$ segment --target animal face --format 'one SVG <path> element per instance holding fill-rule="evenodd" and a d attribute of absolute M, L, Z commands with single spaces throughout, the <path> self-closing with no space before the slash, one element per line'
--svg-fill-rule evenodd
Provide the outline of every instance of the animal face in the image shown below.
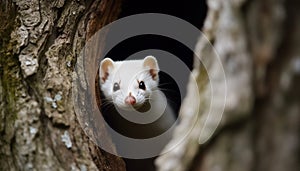
<path fill-rule="evenodd" d="M 150 98 L 151 92 L 157 89 L 158 85 L 158 67 L 157 60 L 152 56 L 148 56 L 141 60 L 118 61 L 116 62 L 109 58 L 105 58 L 100 64 L 100 68 L 99 71 L 101 88 L 107 100 L 109 100 L 114 103 L 118 107 L 124 109 L 130 109 L 138 107 L 143 105 Z"/>

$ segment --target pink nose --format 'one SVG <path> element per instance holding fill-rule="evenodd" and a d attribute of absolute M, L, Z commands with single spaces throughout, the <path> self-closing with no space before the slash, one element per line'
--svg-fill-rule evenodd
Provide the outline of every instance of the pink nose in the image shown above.
<path fill-rule="evenodd" d="M 134 105 L 136 103 L 136 99 L 132 96 L 130 95 L 125 98 L 125 103 L 130 105 Z"/>

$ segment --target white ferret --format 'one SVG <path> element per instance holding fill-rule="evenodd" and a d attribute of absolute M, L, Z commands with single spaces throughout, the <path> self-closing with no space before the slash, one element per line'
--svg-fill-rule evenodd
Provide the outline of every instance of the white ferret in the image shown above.
<path fill-rule="evenodd" d="M 101 108 L 104 117 L 108 123 L 114 130 L 123 135 L 128 137 L 141 139 L 150 138 L 160 135 L 172 127 L 176 119 L 173 110 L 170 108 L 164 95 L 158 88 L 159 80 L 159 67 L 156 58 L 152 56 L 148 56 L 141 60 L 112 61 L 109 57 L 102 60 L 100 64 L 99 74 L 100 78 L 100 85 L 102 92 L 105 97 L 102 97 L 103 101 Z M 138 160 L 124 158 L 127 170 L 136 171 L 154 171 L 154 158 Z M 158 151 L 162 151 L 164 147 L 171 137 L 169 133 L 165 142 L 160 142 L 158 146 Z M 115 142 L 112 135 L 112 140 L 116 145 L 117 151 L 121 150 Z M 119 141 L 117 137 L 115 141 Z"/>
<path fill-rule="evenodd" d="M 150 138 L 161 134 L 173 125 L 176 119 L 173 111 L 169 106 L 163 93 L 158 89 L 159 79 L 159 67 L 156 58 L 152 56 L 148 56 L 141 60 L 136 60 L 114 61 L 109 58 L 106 58 L 101 61 L 99 72 L 101 89 L 104 96 L 104 101 L 103 106 L 107 106 L 106 103 L 115 105 L 114 109 L 110 107 L 108 110 L 102 110 L 103 114 L 110 118 L 109 120 L 111 126 L 120 133 L 133 138 Z M 116 111 L 124 113 L 121 117 Z"/>

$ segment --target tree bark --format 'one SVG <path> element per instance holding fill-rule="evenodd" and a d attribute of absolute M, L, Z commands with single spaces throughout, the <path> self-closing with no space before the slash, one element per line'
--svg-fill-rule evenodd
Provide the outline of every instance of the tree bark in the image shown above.
<path fill-rule="evenodd" d="M 77 58 L 86 41 L 99 29 L 105 25 L 117 19 L 120 10 L 121 0 L 71 1 L 72 0 L 41 1 L 3 0 L 0 4 L 1 9 L 0 14 L 1 19 L 0 36 L 0 107 L 0 170 L 125 170 L 125 165 L 122 159 L 103 151 L 88 138 L 81 128 L 75 115 L 72 100 L 72 75 Z"/>
<path fill-rule="evenodd" d="M 239 0 L 208 0 L 209 11 L 203 29 L 204 33 L 212 43 L 218 53 L 226 74 L 227 84 L 227 101 L 221 122 L 217 130 L 205 144 L 199 145 L 199 133 L 203 128 L 203 123 L 199 122 L 193 130 L 177 148 L 158 158 L 156 162 L 158 170 L 167 171 L 200 170 L 259 171 L 266 170 L 281 171 L 285 170 L 294 171 L 300 170 L 300 141 L 299 132 L 300 110 L 299 106 L 300 66 L 300 19 L 297 11 L 300 7 L 299 1 L 293 0 L 255 0 L 251 1 Z M 0 170 L 125 170 L 125 165 L 122 159 L 100 149 L 85 133 L 75 115 L 72 90 L 72 76 L 80 53 L 87 40 L 100 28 L 117 19 L 120 10 L 121 0 L 72 1 L 68 0 L 44 1 L 30 0 L 2 0 L 0 4 L 0 124 Z M 200 37 L 196 47 L 196 54 L 212 65 L 204 69 L 202 64 L 196 60 L 193 73 L 196 78 L 202 100 L 199 108 L 191 109 L 190 105 L 195 103 L 194 87 L 191 83 L 181 111 L 182 116 L 180 124 L 175 130 L 173 139 L 169 144 L 176 143 L 176 137 L 189 127 L 192 120 L 190 116 L 191 112 L 205 118 L 209 112 L 211 97 L 206 96 L 211 91 L 207 72 L 214 72 L 218 76 L 222 73 L 214 65 L 217 61 L 210 57 L 214 54 L 204 38 Z M 93 136 L 99 137 L 107 132 L 103 126 Z M 88 89 L 92 89 L 98 84 L 91 79 Z M 92 65 L 97 65 L 97 61 L 89 61 Z M 105 141 L 114 149 L 109 139 Z M 221 95 L 216 93 L 213 98 L 217 98 Z M 99 44 L 100 51 L 104 44 Z M 88 75 L 90 71 L 86 67 Z M 211 106 L 217 108 L 221 106 Z"/>
<path fill-rule="evenodd" d="M 158 158 L 156 162 L 158 169 L 162 171 L 171 170 L 181 171 L 185 170 L 252 171 L 272 170 L 281 171 L 288 170 L 295 171 L 300 169 L 299 148 L 300 150 L 299 123 L 300 119 L 299 90 L 300 82 L 299 78 L 300 72 L 300 52 L 299 48 L 300 40 L 300 19 L 297 13 L 300 3 L 292 0 L 260 1 L 247 1 L 243 0 L 225 1 L 209 0 L 208 4 L 209 10 L 203 29 L 204 33 L 214 46 L 222 62 L 225 71 L 227 83 L 227 99 L 221 123 L 212 137 L 204 145 L 199 145 L 200 132 L 203 128 L 203 123 L 199 122 L 194 129 L 176 149 Z M 207 72 L 213 72 L 218 79 L 221 73 L 219 68 L 214 67 L 216 62 L 211 56 L 215 55 L 205 39 L 200 37 L 196 47 L 196 54 L 201 57 L 202 61 L 209 61 L 210 65 L 204 69 L 197 59 L 193 71 L 198 82 L 198 88 L 202 102 L 199 111 L 190 109 L 195 97 L 193 91 L 189 92 L 181 109 L 182 120 L 175 132 L 174 137 L 170 144 L 176 143 L 176 138 L 181 136 L 183 130 L 190 126 L 193 121 L 190 116 L 192 111 L 201 118 L 206 117 L 209 112 L 211 96 L 207 98 L 205 94 L 210 91 L 210 81 L 207 77 Z M 217 99 L 221 93 L 216 92 L 213 96 Z M 221 107 L 216 105 L 211 108 Z"/>

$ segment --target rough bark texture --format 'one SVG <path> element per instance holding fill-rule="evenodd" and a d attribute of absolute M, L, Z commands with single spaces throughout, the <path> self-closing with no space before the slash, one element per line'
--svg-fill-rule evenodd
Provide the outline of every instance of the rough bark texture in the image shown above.
<path fill-rule="evenodd" d="M 282 171 L 286 170 L 295 171 L 300 169 L 300 158 L 299 154 L 300 146 L 299 126 L 300 116 L 299 81 L 300 69 L 300 19 L 297 11 L 300 7 L 299 1 L 287 0 L 264 1 L 258 0 L 251 1 L 239 0 L 208 0 L 209 9 L 203 30 L 207 37 L 213 44 L 222 62 L 226 75 L 228 88 L 227 93 L 227 100 L 222 120 L 213 137 L 203 145 L 199 145 L 198 140 L 200 131 L 203 127 L 203 123 L 199 122 L 192 133 L 174 150 L 158 158 L 156 162 L 158 169 L 162 171 L 171 170 L 181 171 L 186 170 L 249 171 L 253 170 L 257 171 L 270 170 Z M 211 64 L 204 70 L 202 65 L 196 62 L 193 73 L 197 80 L 202 102 L 198 113 L 198 109 L 189 109 L 195 97 L 193 92 L 189 92 L 181 109 L 182 121 L 175 132 L 174 137 L 170 144 L 176 143 L 176 138 L 181 136 L 183 130 L 190 126 L 193 121 L 190 116 L 192 111 L 200 117 L 206 117 L 210 107 L 208 102 L 212 99 L 205 95 L 210 91 L 210 87 L 206 72 L 213 72 L 217 78 L 221 73 L 219 68 L 214 67 L 216 62 L 211 58 L 213 51 L 202 36 L 197 43 L 196 51 L 199 56 L 206 56 L 200 60 L 208 60 Z M 219 93 L 214 93 L 214 98 L 218 98 Z M 211 107 L 216 108 L 221 107 L 217 105 Z"/>
<path fill-rule="evenodd" d="M 99 149 L 85 134 L 79 125 L 74 113 L 71 90 L 72 86 L 72 75 L 77 57 L 86 41 L 90 37 L 100 28 L 116 19 L 119 13 L 121 1 L 117 0 L 78 1 L 64 0 L 48 1 L 28 0 L 5 0 L 0 3 L 1 10 L 0 15 L 1 19 L 0 36 L 0 122 L 0 170 L 119 170 L 124 170 L 125 166 L 122 160 Z"/>
<path fill-rule="evenodd" d="M 268 170 L 277 171 L 300 171 L 300 106 L 300 48 L 300 20 L 299 16 L 300 2 L 296 0 L 208 0 L 209 12 L 203 28 L 205 34 L 217 50 L 226 74 L 227 84 L 227 101 L 221 123 L 214 135 L 203 146 L 198 143 L 199 133 L 203 126 L 203 122 L 199 122 L 194 129 L 176 149 L 158 158 L 156 162 L 158 170 L 167 171 L 199 170 L 258 171 Z M 40 1 L 36 0 L 1 0 L 0 5 L 0 125 L 0 170 L 126 170 L 123 160 L 99 149 L 86 135 L 75 117 L 72 90 L 72 77 L 79 54 L 86 41 L 100 28 L 116 19 L 119 13 L 121 0 L 74 1 L 70 0 Z M 205 69 L 196 59 L 193 74 L 198 83 L 197 87 L 190 83 L 186 98 L 181 109 L 182 120 L 175 132 L 171 145 L 177 142 L 176 137 L 190 127 L 195 114 L 205 118 L 209 112 L 210 90 L 207 72 L 214 72 L 217 77 L 223 72 L 213 64 L 217 63 L 210 56 L 215 54 L 203 37 L 199 39 L 196 49 L 196 53 L 211 64 Z M 191 108 L 195 102 L 194 95 L 195 88 L 199 88 L 201 99 L 200 108 Z M 98 85 L 89 77 L 87 88 L 93 88 Z M 99 138 L 106 131 L 101 126 L 96 135 L 90 135 Z M 97 60 L 88 62 L 97 66 Z M 221 94 L 215 93 L 213 98 L 218 98 Z M 85 76 L 78 73 L 77 77 Z M 218 90 L 223 90 L 221 84 Z M 90 92 L 95 94 L 95 89 Z M 211 106 L 217 108 L 221 106 Z"/>

